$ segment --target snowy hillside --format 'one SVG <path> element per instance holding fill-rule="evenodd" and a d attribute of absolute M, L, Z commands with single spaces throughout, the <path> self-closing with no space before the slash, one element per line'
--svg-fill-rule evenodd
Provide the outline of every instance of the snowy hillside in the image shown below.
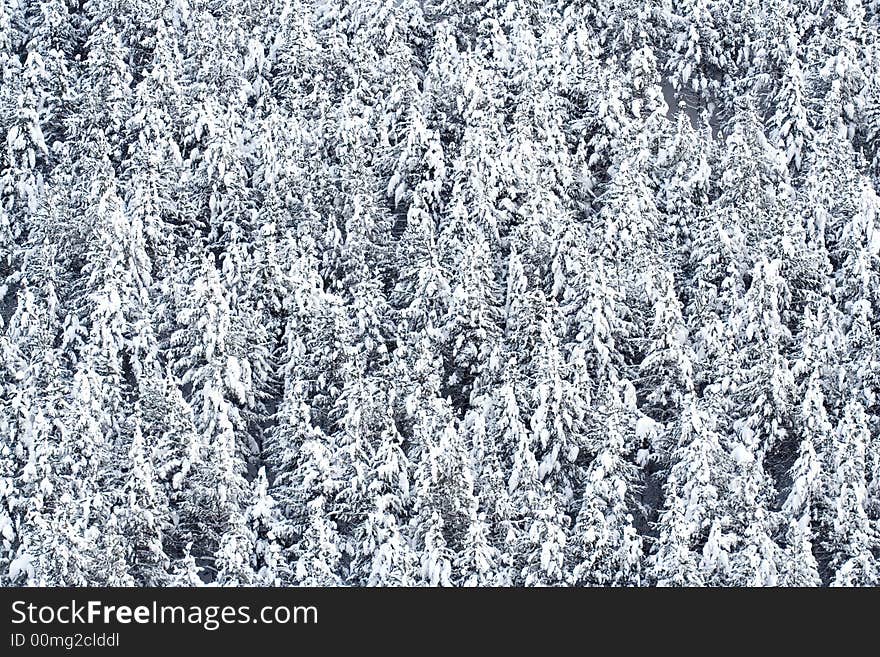
<path fill-rule="evenodd" d="M 0 0 L 0 585 L 505 585 L 879 585 L 880 567 L 880 0 Z"/>

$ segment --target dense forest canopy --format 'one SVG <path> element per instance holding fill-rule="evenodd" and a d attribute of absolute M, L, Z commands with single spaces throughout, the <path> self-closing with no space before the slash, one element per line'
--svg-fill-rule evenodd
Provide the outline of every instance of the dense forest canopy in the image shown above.
<path fill-rule="evenodd" d="M 0 585 L 76 585 L 879 585 L 880 570 L 880 0 L 0 0 Z"/>

